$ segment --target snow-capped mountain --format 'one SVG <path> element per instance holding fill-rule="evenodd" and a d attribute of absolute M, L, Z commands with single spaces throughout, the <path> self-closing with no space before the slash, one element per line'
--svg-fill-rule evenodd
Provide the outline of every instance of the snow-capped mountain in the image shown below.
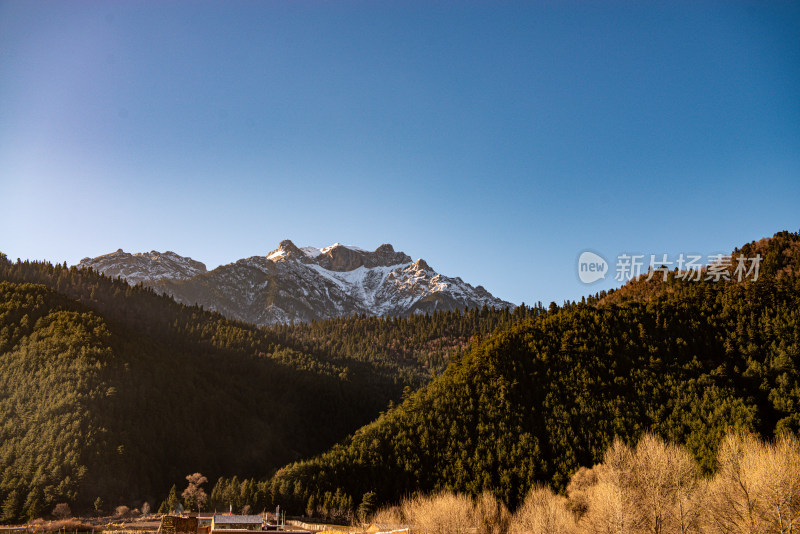
<path fill-rule="evenodd" d="M 119 249 L 115 252 L 94 258 L 83 258 L 77 266 L 84 269 L 90 267 L 110 277 L 115 277 L 119 276 L 127 280 L 129 284 L 134 285 L 140 282 L 150 285 L 162 279 L 179 280 L 189 279 L 199 274 L 207 272 L 206 266 L 202 263 L 169 251 L 162 253 L 155 251 L 131 254 Z"/>
<path fill-rule="evenodd" d="M 206 272 L 204 264 L 170 253 L 127 254 L 121 251 L 80 262 L 79 267 L 90 267 L 111 276 L 121 276 L 133 283 L 142 282 L 187 304 L 198 304 L 233 318 L 260 325 L 324 319 L 363 313 L 378 316 L 390 316 L 487 306 L 510 307 L 514 305 L 494 297 L 481 286 L 474 287 L 457 277 L 451 278 L 437 273 L 422 259 L 415 261 L 386 243 L 372 252 L 338 243 L 324 248 L 307 247 L 299 248 L 287 239 L 267 255 L 250 257 Z"/>

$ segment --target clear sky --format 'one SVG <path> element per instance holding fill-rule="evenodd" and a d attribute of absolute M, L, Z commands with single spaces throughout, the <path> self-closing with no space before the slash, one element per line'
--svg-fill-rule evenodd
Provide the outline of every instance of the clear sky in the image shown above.
<path fill-rule="evenodd" d="M 0 1 L 0 250 L 10 257 L 69 262 L 114 251 L 172 250 L 214 266 L 269 252 L 283 239 L 320 247 L 339 242 L 373 249 L 385 241 L 447 275 L 460 277 L 514 303 L 574 299 L 617 284 L 610 278 L 587 287 L 577 279 L 577 255 L 589 248 L 613 262 L 620 252 L 715 254 L 784 229 L 800 229 L 800 2 L 553 2 L 305 1 L 38 2 Z"/>

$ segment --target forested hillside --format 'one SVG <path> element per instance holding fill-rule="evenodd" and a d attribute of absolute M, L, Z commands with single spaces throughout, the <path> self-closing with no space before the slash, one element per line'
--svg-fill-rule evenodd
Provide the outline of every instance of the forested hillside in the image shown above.
<path fill-rule="evenodd" d="M 522 305 L 510 310 L 506 308 L 492 309 L 487 308 L 437 312 L 431 315 L 417 314 L 407 317 L 383 318 L 361 315 L 355 317 L 289 325 L 277 325 L 269 329 L 280 344 L 325 359 L 335 355 L 361 361 L 377 361 L 396 366 L 398 372 L 413 370 L 417 374 L 416 379 L 421 383 L 442 372 L 451 359 L 457 358 L 467 350 L 475 337 L 479 338 L 508 328 L 515 323 L 544 312 L 543 306 L 539 303 L 533 307 Z"/>
<path fill-rule="evenodd" d="M 98 496 L 108 505 L 136 504 L 145 499 L 156 505 L 172 483 L 181 482 L 186 474 L 198 470 L 212 477 L 235 474 L 251 476 L 269 472 L 290 461 L 317 454 L 378 415 L 389 404 L 430 379 L 449 358 L 461 354 L 473 336 L 485 335 L 535 310 L 522 308 L 513 315 L 505 310 L 478 310 L 425 315 L 390 321 L 360 317 L 272 330 L 235 322 L 196 307 L 183 306 L 148 289 L 85 270 L 34 262 L 11 263 L 0 256 L 0 501 L 5 522 L 47 514 L 57 502 L 69 502 L 75 511 L 87 510 Z"/>
<path fill-rule="evenodd" d="M 183 308 L 143 290 L 92 275 L 43 266 L 7 266 L 5 278 L 40 275 L 64 293 L 36 284 L 2 282 L 0 397 L 2 420 L 0 427 L 0 493 L 8 521 L 22 516 L 37 516 L 57 502 L 70 502 L 78 510 L 100 497 L 109 504 L 159 497 L 161 489 L 194 469 L 217 474 L 261 471 L 324 448 L 372 417 L 405 385 L 367 364 L 341 365 L 315 360 L 306 355 L 274 345 L 258 330 L 228 322 L 196 309 Z M 64 295 L 79 292 L 90 296 L 87 306 Z"/>
<path fill-rule="evenodd" d="M 393 502 L 412 492 L 445 489 L 477 494 L 488 488 L 513 509 L 535 483 L 542 482 L 562 491 L 577 468 L 598 463 L 616 436 L 631 445 L 648 429 L 673 442 L 685 444 L 705 472 L 714 471 L 717 445 L 728 429 L 747 429 L 768 438 L 781 431 L 797 432 L 800 425 L 800 279 L 799 234 L 784 232 L 742 248 L 742 254 L 764 256 L 758 280 L 688 282 L 671 273 L 667 281 L 638 279 L 612 298 L 607 295 L 553 309 L 483 340 L 432 382 L 325 454 L 286 467 L 260 485 L 267 505 L 278 502 L 297 512 L 305 510 L 331 515 L 354 509 L 366 494 L 374 492 L 378 502 Z M 221 480 L 217 485 L 222 489 L 231 481 Z"/>

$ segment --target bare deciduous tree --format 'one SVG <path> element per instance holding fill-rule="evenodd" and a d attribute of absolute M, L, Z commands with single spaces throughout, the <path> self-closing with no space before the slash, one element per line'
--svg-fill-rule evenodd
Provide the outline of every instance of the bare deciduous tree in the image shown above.
<path fill-rule="evenodd" d="M 671 483 L 671 490 L 674 494 L 671 513 L 670 532 L 681 534 L 688 534 L 700 531 L 700 521 L 705 505 L 707 482 L 702 476 L 695 460 L 686 449 L 670 444 L 667 453 L 670 457 Z"/>
<path fill-rule="evenodd" d="M 581 530 L 592 533 L 688 534 L 698 532 L 704 482 L 693 458 L 682 448 L 665 442 L 655 435 L 645 434 L 633 450 L 617 439 L 606 453 L 603 464 L 576 472 L 567 488 L 572 509 L 577 513 Z"/>
<path fill-rule="evenodd" d="M 589 502 L 589 494 L 590 488 L 598 483 L 598 469 L 592 468 L 581 467 L 571 478 L 567 488 L 567 494 L 569 498 L 570 508 L 579 520 L 588 510 Z"/>
<path fill-rule="evenodd" d="M 537 484 L 529 493 L 523 503 L 510 520 L 509 534 L 542 534 L 557 533 L 571 534 L 577 532 L 576 522 L 574 513 L 570 509 L 568 500 L 564 497 L 553 493 L 550 489 Z"/>
<path fill-rule="evenodd" d="M 187 488 L 182 492 L 182 496 L 187 507 L 188 508 L 196 507 L 199 513 L 201 511 L 207 500 L 207 494 L 200 486 L 208 481 L 206 477 L 199 473 L 194 473 L 185 477 L 188 482 Z"/>
<path fill-rule="evenodd" d="M 651 434 L 645 434 L 641 438 L 634 452 L 631 486 L 630 490 L 634 493 L 633 497 L 638 502 L 639 522 L 643 531 L 653 534 L 661 534 L 664 529 L 664 524 L 667 520 L 673 497 L 670 476 L 670 459 L 663 441 Z"/>
<path fill-rule="evenodd" d="M 415 534 L 466 534 L 478 527 L 473 502 L 469 497 L 446 492 L 443 492 L 429 497 L 418 496 L 406 500 L 400 505 L 403 515 Z"/>
<path fill-rule="evenodd" d="M 695 461 L 684 448 L 665 443 L 661 438 L 649 433 L 642 436 L 634 452 L 632 486 L 633 498 L 637 504 L 638 516 L 637 523 L 639 530 L 652 534 L 680 533 L 685 534 L 699 531 L 698 519 L 700 514 L 702 491 L 702 480 Z"/>
<path fill-rule="evenodd" d="M 582 517 L 580 525 L 584 531 L 598 534 L 604 533 L 626 534 L 638 531 L 637 522 L 641 515 L 635 502 L 634 487 L 634 457 L 632 452 L 620 439 L 616 439 L 606 452 L 603 464 L 593 468 L 597 476 L 597 483 L 586 489 L 588 505 L 586 512 Z"/>
<path fill-rule="evenodd" d="M 774 444 L 766 444 L 754 435 L 740 432 L 727 434 L 720 446 L 718 457 L 719 468 L 710 484 L 707 520 L 707 532 L 739 534 L 764 533 L 786 534 L 797 532 L 800 525 L 800 442 L 795 436 L 780 435 Z"/>
<path fill-rule="evenodd" d="M 384 530 L 397 530 L 402 528 L 406 523 L 400 508 L 401 507 L 395 506 L 387 508 L 381 508 L 374 514 L 372 522 Z"/>
<path fill-rule="evenodd" d="M 767 511 L 759 495 L 764 492 L 763 465 L 766 459 L 760 442 L 754 436 L 743 433 L 729 433 L 720 444 L 718 455 L 718 469 L 709 486 L 706 530 L 713 533 L 746 534 L 759 534 L 768 531 Z"/>
<path fill-rule="evenodd" d="M 773 447 L 768 448 L 765 469 L 765 482 L 764 487 L 768 510 L 767 514 L 768 520 L 772 523 L 773 531 L 780 534 L 796 533 L 800 528 L 800 440 L 795 436 L 783 434 L 777 440 Z"/>

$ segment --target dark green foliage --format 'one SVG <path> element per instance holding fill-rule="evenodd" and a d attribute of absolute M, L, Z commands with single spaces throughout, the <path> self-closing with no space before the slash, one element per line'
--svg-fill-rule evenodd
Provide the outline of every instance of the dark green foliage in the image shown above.
<path fill-rule="evenodd" d="M 168 494 L 166 499 L 163 501 L 158 510 L 158 513 L 170 513 L 176 510 L 177 507 L 180 502 L 177 492 L 177 486 L 173 484 Z"/>
<path fill-rule="evenodd" d="M 2 504 L 0 519 L 7 522 L 15 521 L 20 516 L 21 497 L 19 492 L 17 489 L 13 489 L 6 497 Z"/>
<path fill-rule="evenodd" d="M 363 315 L 296 325 L 278 325 L 270 329 L 279 343 L 303 353 L 312 355 L 321 360 L 329 360 L 336 357 L 368 362 L 381 362 L 386 367 L 393 368 L 395 374 L 409 377 L 406 381 L 418 385 L 441 373 L 450 361 L 459 357 L 466 351 L 473 339 L 483 337 L 499 330 L 505 330 L 513 324 L 544 312 L 540 302 L 536 307 L 518 306 L 514 310 L 485 308 L 446 312 L 436 312 L 432 315 L 415 314 L 408 317 L 382 318 Z"/>
<path fill-rule="evenodd" d="M 366 521 L 375 511 L 377 503 L 377 498 L 375 492 L 368 492 L 363 495 L 360 503 L 358 509 L 358 516 L 362 521 Z"/>
<path fill-rule="evenodd" d="M 32 521 L 42 516 L 45 510 L 44 505 L 44 498 L 42 492 L 39 488 L 34 488 L 29 493 L 24 506 L 24 511 L 25 519 Z"/>
<path fill-rule="evenodd" d="M 631 445 L 648 429 L 671 441 L 685 443 L 707 473 L 715 469 L 716 446 L 728 428 L 743 428 L 769 438 L 782 430 L 797 432 L 800 415 L 800 234 L 783 232 L 773 238 L 745 246 L 741 252 L 750 258 L 757 252 L 766 258 L 757 282 L 686 282 L 669 275 L 668 281 L 639 279 L 617 292 L 551 309 L 477 344 L 440 377 L 320 457 L 284 466 L 264 486 L 269 497 L 297 513 L 338 493 L 341 502 L 374 490 L 383 502 L 396 501 L 408 494 L 446 489 L 477 495 L 488 488 L 513 509 L 537 480 L 562 490 L 577 468 L 598 463 L 616 435 Z"/>

